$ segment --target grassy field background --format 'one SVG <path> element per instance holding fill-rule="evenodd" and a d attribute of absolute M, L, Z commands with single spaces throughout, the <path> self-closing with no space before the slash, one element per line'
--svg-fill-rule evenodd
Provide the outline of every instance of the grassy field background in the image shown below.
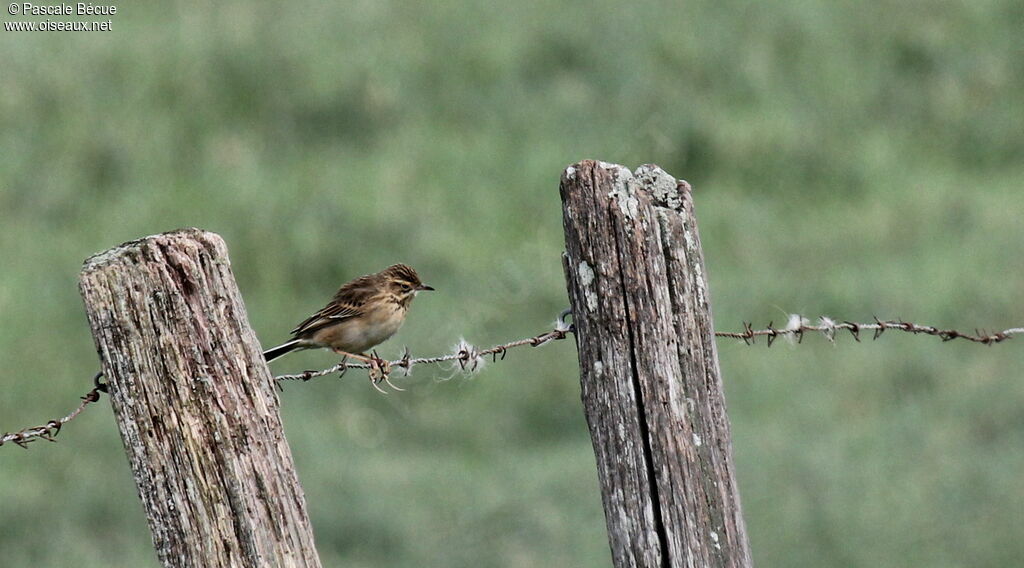
<path fill-rule="evenodd" d="M 120 242 L 186 225 L 222 233 L 253 325 L 265 345 L 276 344 L 343 281 L 398 261 L 412 263 L 439 292 L 416 301 L 409 323 L 382 353 L 442 353 L 462 336 L 481 346 L 543 331 L 567 302 L 560 262 L 563 242 L 557 184 L 563 167 L 585 157 L 626 164 L 656 163 L 694 186 L 718 329 L 784 320 L 787 311 L 865 321 L 875 315 L 951 327 L 1001 329 L 1024 324 L 1024 191 L 1024 4 L 1007 0 L 860 3 L 807 0 L 783 5 L 732 1 L 666 2 L 294 2 L 266 5 L 229 0 L 216 3 L 121 3 L 110 33 L 0 33 L 0 363 L 3 367 L 0 431 L 41 423 L 72 408 L 98 365 L 75 282 L 83 258 Z M 876 343 L 808 337 L 800 347 L 767 349 L 720 341 L 741 494 L 755 561 L 759 566 L 1009 566 L 1024 556 L 1024 422 L 1023 339 L 992 347 L 889 334 Z M 510 356 L 470 378 L 445 369 L 417 369 L 405 393 L 380 396 L 354 374 L 290 387 L 281 394 L 286 425 L 325 566 L 607 566 L 610 562 L 593 457 L 581 408 L 574 346 L 563 342 Z M 60 444 L 0 448 L 0 564 L 7 566 L 156 566 L 148 530 L 106 401 L 62 431 Z M 327 353 L 306 352 L 275 363 L 277 373 L 333 364 Z"/>

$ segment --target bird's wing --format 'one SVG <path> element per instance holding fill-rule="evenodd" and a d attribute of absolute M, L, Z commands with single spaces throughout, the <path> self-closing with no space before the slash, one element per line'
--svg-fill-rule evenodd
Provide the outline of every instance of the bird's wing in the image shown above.
<path fill-rule="evenodd" d="M 302 322 L 291 332 L 293 336 L 303 336 L 310 335 L 327 326 L 337 324 L 348 319 L 358 316 L 362 313 L 361 306 L 350 305 L 332 301 L 325 307 Z"/>
<path fill-rule="evenodd" d="M 372 281 L 367 277 L 360 277 L 344 285 L 339 289 L 330 303 L 301 323 L 291 332 L 293 336 L 308 336 L 325 327 L 337 324 L 362 314 L 366 303 L 373 294 Z"/>

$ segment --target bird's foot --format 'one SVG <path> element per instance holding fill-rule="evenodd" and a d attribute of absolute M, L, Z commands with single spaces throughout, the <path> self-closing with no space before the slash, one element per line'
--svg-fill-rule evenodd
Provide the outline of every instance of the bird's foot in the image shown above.
<path fill-rule="evenodd" d="M 371 381 L 371 385 L 381 393 L 387 394 L 387 392 L 378 386 L 382 381 L 395 390 L 400 391 L 406 390 L 394 385 L 389 379 L 391 368 L 390 362 L 382 358 L 374 350 L 370 355 L 364 354 L 355 354 L 334 348 L 335 353 L 343 355 L 346 359 L 350 357 L 359 361 L 365 362 L 369 367 L 369 377 Z"/>
<path fill-rule="evenodd" d="M 400 388 L 393 384 L 389 379 L 392 367 L 389 361 L 382 358 L 374 351 L 369 358 L 370 362 L 370 378 L 374 387 L 383 392 L 378 385 L 380 382 L 384 382 L 393 389 L 397 391 L 404 391 L 405 389 Z"/>

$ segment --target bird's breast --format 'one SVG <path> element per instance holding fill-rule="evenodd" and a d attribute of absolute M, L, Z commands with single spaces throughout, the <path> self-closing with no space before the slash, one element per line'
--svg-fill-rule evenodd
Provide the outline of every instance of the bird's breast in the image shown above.
<path fill-rule="evenodd" d="M 336 325 L 328 326 L 316 332 L 311 339 L 316 344 L 352 353 L 362 353 L 385 341 L 398 331 L 405 319 L 406 310 L 396 303 L 385 303 L 364 312 L 360 316 L 345 320 Z"/>
<path fill-rule="evenodd" d="M 389 304 L 367 313 L 366 326 L 373 333 L 381 334 L 381 341 L 385 340 L 398 331 L 404 321 L 406 313 L 406 309 L 398 304 Z"/>

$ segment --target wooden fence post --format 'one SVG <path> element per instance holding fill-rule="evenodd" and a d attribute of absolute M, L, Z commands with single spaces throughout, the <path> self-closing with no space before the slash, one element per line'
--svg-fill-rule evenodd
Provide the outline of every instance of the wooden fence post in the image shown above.
<path fill-rule="evenodd" d="M 131 242 L 87 259 L 80 276 L 80 286 L 90 324 L 108 382 L 113 410 L 147 516 L 159 560 L 167 567 L 320 567 L 306 506 L 279 417 L 277 393 L 230 269 L 226 246 L 218 235 L 191 228 Z"/>
<path fill-rule="evenodd" d="M 656 166 L 642 166 L 633 173 L 621 166 L 585 160 L 566 169 L 560 183 L 566 244 L 565 267 L 577 338 L 583 401 L 596 456 L 613 559 L 615 567 L 752 566 L 732 461 L 730 434 L 716 351 L 703 258 L 688 184 L 676 180 Z"/>

